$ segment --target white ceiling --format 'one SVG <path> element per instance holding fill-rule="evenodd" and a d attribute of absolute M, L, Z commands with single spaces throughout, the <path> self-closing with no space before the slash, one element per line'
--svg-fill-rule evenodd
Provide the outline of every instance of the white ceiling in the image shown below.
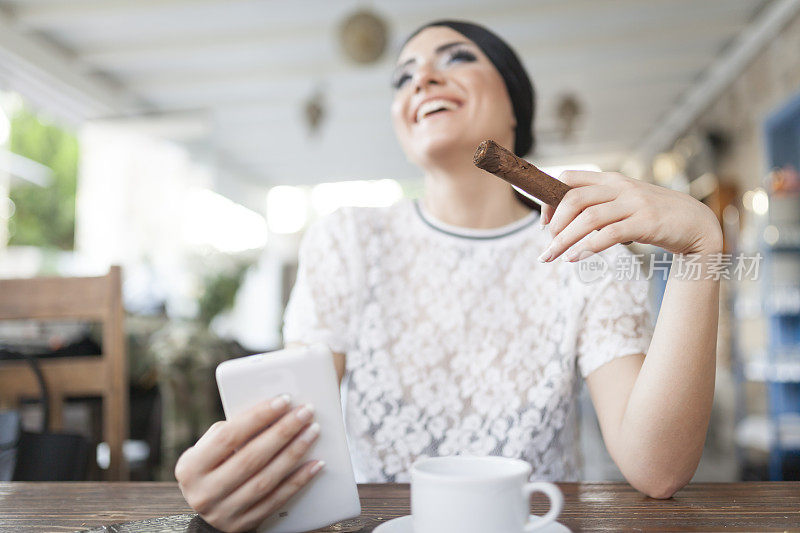
<path fill-rule="evenodd" d="M 508 40 L 522 58 L 538 90 L 540 147 L 532 159 L 543 164 L 594 162 L 609 168 L 618 167 L 702 79 L 737 36 L 747 29 L 771 2 L 766 0 L 403 0 L 343 1 L 315 0 L 0 0 L 0 88 L 20 91 L 32 101 L 76 122 L 89 118 L 148 114 L 148 118 L 131 121 L 185 141 L 198 154 L 258 184 L 323 182 L 337 179 L 410 178 L 420 172 L 406 163 L 391 131 L 389 74 L 401 42 L 416 26 L 436 18 L 457 18 L 482 22 Z M 339 21 L 356 8 L 368 5 L 385 18 L 391 29 L 391 47 L 379 64 L 363 68 L 346 62 L 335 40 Z M 554 135 L 556 100 L 564 93 L 575 93 L 586 111 L 574 140 L 565 144 Z M 310 139 L 303 122 L 301 104 L 321 85 L 328 111 L 319 135 Z"/>

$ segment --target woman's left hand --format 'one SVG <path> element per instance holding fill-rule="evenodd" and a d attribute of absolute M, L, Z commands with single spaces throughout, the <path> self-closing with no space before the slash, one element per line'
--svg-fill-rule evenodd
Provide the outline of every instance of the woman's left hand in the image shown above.
<path fill-rule="evenodd" d="M 576 261 L 620 243 L 631 241 L 655 245 L 676 254 L 709 254 L 722 252 L 722 232 L 716 217 L 708 206 L 686 194 L 610 172 L 566 171 L 557 178 L 571 187 L 557 208 L 542 206 L 542 222 L 549 225 L 553 240 L 539 259 L 544 262 L 552 261 L 567 251 L 564 258 L 569 261 Z"/>

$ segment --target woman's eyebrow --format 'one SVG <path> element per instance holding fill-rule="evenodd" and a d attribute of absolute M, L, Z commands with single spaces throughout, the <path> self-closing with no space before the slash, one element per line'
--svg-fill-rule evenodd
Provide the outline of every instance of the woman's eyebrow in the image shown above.
<path fill-rule="evenodd" d="M 451 48 L 461 45 L 465 45 L 470 43 L 464 41 L 455 41 L 441 45 L 435 49 L 435 53 L 439 54 Z M 399 70 L 415 62 L 416 60 L 415 58 L 411 58 L 396 66 L 394 70 L 395 74 Z"/>
<path fill-rule="evenodd" d="M 434 53 L 439 54 L 451 48 L 461 45 L 465 45 L 469 44 L 468 42 L 464 41 L 455 41 L 453 42 L 438 46 L 436 49 Z"/>

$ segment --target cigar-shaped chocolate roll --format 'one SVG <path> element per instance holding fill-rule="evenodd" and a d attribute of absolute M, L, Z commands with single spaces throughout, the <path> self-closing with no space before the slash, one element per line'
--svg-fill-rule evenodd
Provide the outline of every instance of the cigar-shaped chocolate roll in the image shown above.
<path fill-rule="evenodd" d="M 532 196 L 555 208 L 560 202 L 571 187 L 552 177 L 510 151 L 491 140 L 484 140 L 477 148 L 472 161 L 477 167 L 493 174 L 523 190 Z M 632 244 L 632 240 L 622 243 L 626 245 Z"/>
<path fill-rule="evenodd" d="M 473 161 L 476 166 L 499 177 L 524 191 L 543 202 L 556 208 L 566 193 L 571 187 L 545 173 L 533 165 L 491 140 L 485 140 L 478 147 L 474 155 Z"/>

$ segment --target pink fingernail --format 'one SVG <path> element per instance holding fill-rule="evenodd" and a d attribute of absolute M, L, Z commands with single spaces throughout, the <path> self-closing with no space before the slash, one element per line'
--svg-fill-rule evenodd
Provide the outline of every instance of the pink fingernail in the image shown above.
<path fill-rule="evenodd" d="M 573 254 L 573 259 L 570 260 L 572 261 L 580 261 L 585 259 L 593 255 L 595 253 L 590 250 L 582 250 Z"/>
<path fill-rule="evenodd" d="M 283 394 L 271 401 L 270 407 L 276 410 L 282 409 L 289 405 L 290 399 L 288 394 Z"/>
<path fill-rule="evenodd" d="M 301 408 L 296 414 L 297 418 L 303 421 L 308 421 L 312 418 L 314 411 L 314 406 L 311 404 L 307 404 Z"/>
<path fill-rule="evenodd" d="M 545 262 L 549 261 L 552 257 L 552 249 L 551 251 L 552 246 L 548 246 L 542 253 L 538 258 L 539 261 L 544 263 Z"/>
<path fill-rule="evenodd" d="M 311 467 L 310 472 L 313 475 L 320 471 L 325 465 L 325 462 L 320 460 L 321 461 L 318 461 Z"/>
<path fill-rule="evenodd" d="M 301 440 L 308 443 L 312 442 L 316 439 L 320 432 L 320 424 L 315 422 L 310 426 L 306 429 L 300 437 Z"/>

